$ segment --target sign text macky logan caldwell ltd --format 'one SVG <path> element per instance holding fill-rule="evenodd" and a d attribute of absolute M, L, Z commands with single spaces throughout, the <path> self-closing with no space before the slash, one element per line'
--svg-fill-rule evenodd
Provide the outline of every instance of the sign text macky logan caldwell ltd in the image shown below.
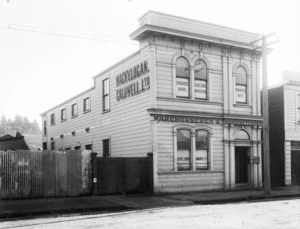
<path fill-rule="evenodd" d="M 116 76 L 116 86 L 118 89 L 116 91 L 116 98 L 118 102 L 125 99 L 129 98 L 147 91 L 150 89 L 150 80 L 148 64 L 147 59 L 131 68 L 124 71 Z M 117 87 L 123 86 L 120 88 Z"/>

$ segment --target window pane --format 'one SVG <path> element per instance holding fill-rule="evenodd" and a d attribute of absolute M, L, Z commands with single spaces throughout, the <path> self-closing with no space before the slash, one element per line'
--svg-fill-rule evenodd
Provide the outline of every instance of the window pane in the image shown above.
<path fill-rule="evenodd" d="M 196 150 L 207 150 L 208 148 L 208 132 L 205 130 L 198 130 L 196 133 Z"/>
<path fill-rule="evenodd" d="M 242 67 L 238 67 L 236 71 L 236 84 L 240 84 L 245 85 L 247 84 L 247 80 L 246 73 L 245 69 Z"/>
<path fill-rule="evenodd" d="M 104 103 L 103 106 L 104 111 L 109 109 L 109 96 L 105 96 L 103 100 Z"/>
<path fill-rule="evenodd" d="M 207 82 L 204 80 L 199 80 L 195 79 L 195 98 L 202 99 L 207 99 Z"/>
<path fill-rule="evenodd" d="M 186 58 L 182 57 L 180 57 L 177 59 L 176 66 L 176 76 L 185 77 L 189 77 L 189 64 Z"/>
<path fill-rule="evenodd" d="M 300 108 L 300 94 L 298 94 L 297 97 L 297 106 L 299 110 Z"/>
<path fill-rule="evenodd" d="M 107 78 L 105 81 L 104 79 L 104 84 L 103 88 L 104 86 L 103 91 L 104 95 L 108 94 L 109 92 L 109 82 Z"/>
<path fill-rule="evenodd" d="M 76 116 L 77 114 L 77 104 L 73 104 L 72 107 L 72 116 Z"/>
<path fill-rule="evenodd" d="M 207 68 L 205 62 L 201 60 L 197 60 L 195 63 L 195 67 L 194 72 L 195 72 L 194 76 L 195 74 L 195 79 L 201 79 L 206 80 L 207 78 Z"/>
<path fill-rule="evenodd" d="M 246 103 L 247 99 L 245 98 L 247 98 L 246 93 L 247 89 L 246 91 L 246 86 L 242 85 L 236 85 L 236 102 L 239 103 Z"/>
<path fill-rule="evenodd" d="M 181 78 L 177 77 L 176 79 L 177 93 L 176 95 L 179 97 L 189 97 L 189 79 L 187 78 Z"/>
<path fill-rule="evenodd" d="M 90 103 L 89 98 L 86 98 L 84 101 L 84 111 L 86 111 L 90 110 Z"/>
<path fill-rule="evenodd" d="M 66 119 L 66 110 L 64 109 L 62 110 L 61 111 L 61 119 L 64 120 Z"/>
<path fill-rule="evenodd" d="M 200 130 L 196 132 L 196 155 L 195 153 L 196 161 L 196 169 L 207 169 L 208 165 L 208 151 L 209 147 L 208 132 L 205 130 Z"/>
<path fill-rule="evenodd" d="M 191 134 L 189 130 L 182 129 L 177 131 L 177 164 L 178 170 L 189 170 L 191 167 L 191 162 L 190 158 L 191 150 Z"/>

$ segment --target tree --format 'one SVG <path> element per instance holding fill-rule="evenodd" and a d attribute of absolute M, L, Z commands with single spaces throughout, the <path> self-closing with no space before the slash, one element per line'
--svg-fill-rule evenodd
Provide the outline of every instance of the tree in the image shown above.
<path fill-rule="evenodd" d="M 20 132 L 22 134 L 41 134 L 41 130 L 37 121 L 35 120 L 32 122 L 30 122 L 28 118 L 20 115 L 16 115 L 13 121 L 9 118 L 8 120 L 4 115 L 2 115 L 0 121 L 0 136 L 2 136 L 6 134 L 14 135 L 16 132 Z"/>
<path fill-rule="evenodd" d="M 5 116 L 3 115 L 1 116 L 0 125 L 0 136 L 5 135 L 7 131 L 7 120 Z"/>

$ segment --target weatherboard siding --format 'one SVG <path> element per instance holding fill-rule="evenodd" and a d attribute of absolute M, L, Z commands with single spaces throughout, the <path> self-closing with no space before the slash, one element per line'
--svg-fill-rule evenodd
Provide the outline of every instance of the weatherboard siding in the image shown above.
<path fill-rule="evenodd" d="M 284 86 L 285 88 L 284 94 L 285 108 L 285 140 L 300 141 L 300 124 L 297 123 L 297 96 L 300 92 L 300 85 L 288 85 L 288 84 Z"/>
<path fill-rule="evenodd" d="M 174 171 L 174 150 L 173 129 L 174 123 L 162 122 L 157 123 L 157 152 L 158 184 L 157 188 L 158 192 L 187 191 L 194 191 L 210 189 L 220 189 L 224 188 L 224 157 L 223 138 L 224 140 L 223 131 L 223 125 L 189 124 L 189 126 L 195 127 L 199 127 L 203 126 L 212 128 L 213 132 L 211 150 L 212 148 L 212 167 L 211 171 L 207 170 L 199 171 Z M 180 125 L 185 123 L 176 123 Z"/>
<path fill-rule="evenodd" d="M 150 68 L 150 64 L 149 52 L 144 49 L 112 68 L 95 77 L 95 86 L 90 90 L 64 103 L 52 110 L 50 110 L 43 116 L 43 120 L 47 119 L 47 136 L 43 136 L 43 142 L 48 141 L 48 149 L 51 149 L 51 138 L 54 137 L 55 145 L 55 149 L 60 149 L 69 148 L 74 149 L 75 146 L 81 146 L 83 150 L 86 144 L 93 144 L 93 150 L 102 156 L 102 140 L 106 139 L 110 139 L 110 152 L 112 157 L 123 156 L 144 156 L 151 151 L 151 143 L 150 118 L 147 109 L 149 109 L 151 102 L 150 89 L 142 93 L 117 102 L 116 91 L 116 76 L 126 70 L 131 68 L 144 61 L 148 61 L 148 68 Z M 109 77 L 110 95 L 110 111 L 106 112 L 102 112 L 102 81 Z M 83 98 L 90 97 L 91 111 L 83 113 Z M 78 106 L 78 113 L 77 117 L 71 117 L 71 105 L 77 102 Z M 65 121 L 61 122 L 60 117 L 60 111 L 66 107 L 67 117 Z M 50 115 L 55 112 L 56 124 L 51 126 L 50 121 Z M 153 73 L 151 71 L 138 79 L 149 76 L 151 78 Z M 132 82 L 125 83 L 122 87 L 127 85 L 135 81 L 134 79 Z M 72 134 L 73 131 L 77 131 L 74 137 Z M 89 127 L 89 131 L 84 130 Z M 63 139 L 59 136 L 63 134 Z"/>

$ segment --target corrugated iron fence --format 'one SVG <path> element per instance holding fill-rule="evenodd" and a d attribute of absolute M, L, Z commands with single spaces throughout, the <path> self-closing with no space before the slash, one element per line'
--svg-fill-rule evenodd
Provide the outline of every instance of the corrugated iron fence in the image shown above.
<path fill-rule="evenodd" d="M 36 198 L 41 197 L 54 197 L 71 196 L 88 195 L 92 193 L 91 172 L 91 151 L 79 151 L 71 150 L 69 151 L 39 151 L 35 152 L 31 151 L 0 151 L 0 199 Z"/>

